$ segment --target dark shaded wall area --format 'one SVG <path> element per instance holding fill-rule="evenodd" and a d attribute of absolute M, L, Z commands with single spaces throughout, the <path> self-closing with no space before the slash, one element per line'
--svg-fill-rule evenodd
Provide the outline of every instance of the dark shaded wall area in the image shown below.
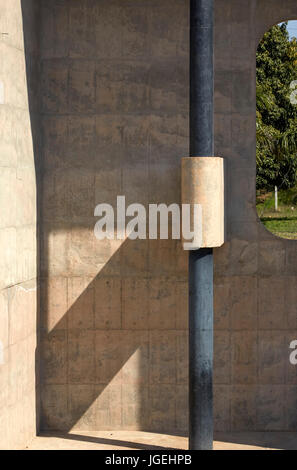
<path fill-rule="evenodd" d="M 147 1 L 109 0 L 41 0 L 41 93 L 43 184 L 41 215 L 41 425 L 43 429 L 86 430 L 123 428 L 187 432 L 187 257 L 178 241 L 155 240 L 98 242 L 94 236 L 94 209 L 97 203 L 107 202 L 115 206 L 117 195 L 126 195 L 127 203 L 180 202 L 180 158 L 188 153 L 188 0 Z M 296 0 L 215 0 L 215 116 L 216 154 L 227 159 L 227 243 L 215 252 L 215 424 L 216 430 L 297 430 L 297 386 L 296 369 L 288 363 L 288 345 L 297 335 L 297 252 L 295 243 L 274 238 L 258 221 L 255 204 L 255 53 L 257 42 L 268 28 L 279 21 L 297 17 Z"/>

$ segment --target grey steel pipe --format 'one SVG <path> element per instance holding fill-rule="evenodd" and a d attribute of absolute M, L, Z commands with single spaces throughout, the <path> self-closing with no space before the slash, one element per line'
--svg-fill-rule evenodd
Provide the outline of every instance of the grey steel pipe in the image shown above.
<path fill-rule="evenodd" d="M 189 252 L 189 449 L 194 450 L 210 450 L 213 446 L 213 251 L 210 247 Z M 213 28 L 214 0 L 191 0 L 190 7 L 190 156 L 194 157 L 205 156 L 213 157 L 214 149 L 213 122 L 213 85 L 214 81 L 213 64 Z"/>

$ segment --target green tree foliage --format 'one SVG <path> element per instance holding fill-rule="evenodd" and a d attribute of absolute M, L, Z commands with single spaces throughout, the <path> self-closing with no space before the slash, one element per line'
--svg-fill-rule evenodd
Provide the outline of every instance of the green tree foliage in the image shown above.
<path fill-rule="evenodd" d="M 296 38 L 290 41 L 286 23 L 282 24 L 272 27 L 264 36 L 258 47 L 256 58 L 257 64 L 257 183 L 257 189 L 269 190 L 276 185 L 285 189 L 294 186 L 297 182 L 297 104 L 292 104 L 290 98 L 292 91 L 290 87 L 293 80 L 297 80 L 297 43 Z"/>

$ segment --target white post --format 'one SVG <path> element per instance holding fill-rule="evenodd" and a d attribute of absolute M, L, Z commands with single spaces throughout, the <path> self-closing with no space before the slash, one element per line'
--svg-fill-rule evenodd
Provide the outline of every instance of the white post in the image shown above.
<path fill-rule="evenodd" d="M 278 188 L 279 187 L 275 186 L 275 211 L 278 211 Z"/>

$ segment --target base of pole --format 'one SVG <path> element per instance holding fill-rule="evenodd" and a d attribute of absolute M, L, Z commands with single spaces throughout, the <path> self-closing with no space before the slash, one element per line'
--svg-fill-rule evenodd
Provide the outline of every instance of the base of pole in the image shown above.
<path fill-rule="evenodd" d="M 212 450 L 213 446 L 213 249 L 205 248 L 195 251 L 189 252 L 189 450 Z"/>

